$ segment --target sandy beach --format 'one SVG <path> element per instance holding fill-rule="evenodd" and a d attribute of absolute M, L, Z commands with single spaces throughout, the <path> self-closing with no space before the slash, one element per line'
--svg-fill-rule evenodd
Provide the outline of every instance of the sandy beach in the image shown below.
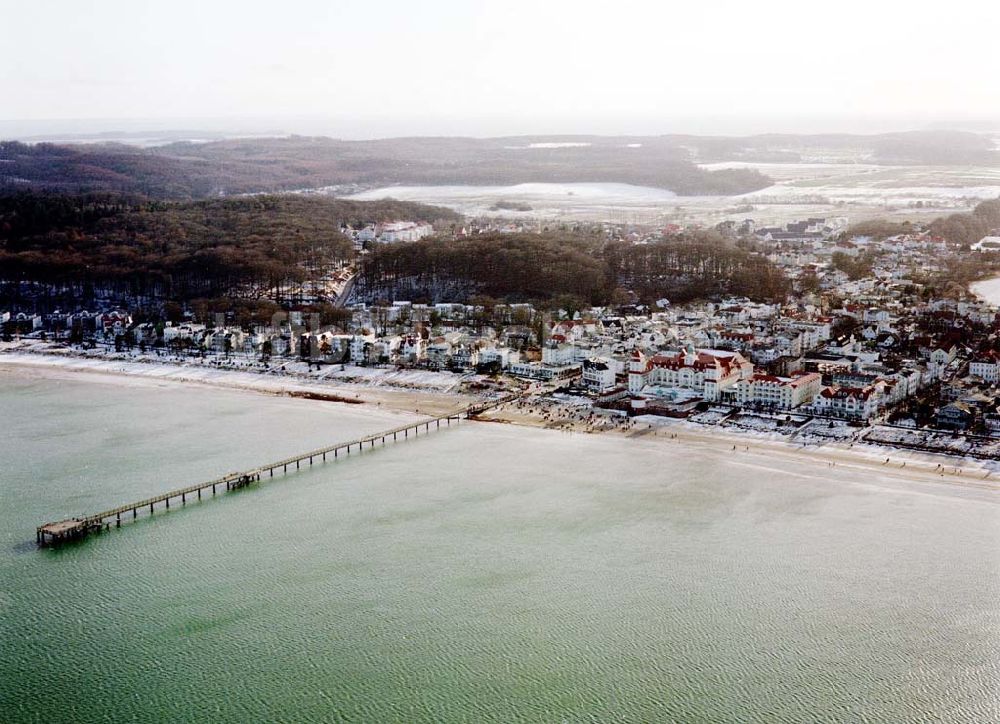
<path fill-rule="evenodd" d="M 162 362 L 130 361 L 27 352 L 9 351 L 0 354 L 0 385 L 5 375 L 30 375 L 49 378 L 86 375 L 95 380 L 116 384 L 151 385 L 180 384 L 231 389 L 260 394 L 303 396 L 321 395 L 330 400 L 330 404 L 367 404 L 394 411 L 433 415 L 442 414 L 468 404 L 475 399 L 471 396 L 448 392 L 372 385 L 341 383 L 324 380 L 209 367 L 204 365 L 180 365 Z"/>
<path fill-rule="evenodd" d="M 758 465 L 781 464 L 773 469 L 777 475 L 790 465 L 799 470 L 803 468 L 823 469 L 828 467 L 858 472 L 859 479 L 869 476 L 898 481 L 902 486 L 909 483 L 954 485 L 986 491 L 1000 491 L 1000 461 L 975 460 L 940 454 L 930 454 L 863 443 L 833 442 L 820 445 L 795 443 L 781 436 L 738 432 L 667 418 L 637 417 L 629 421 L 599 415 L 591 418 L 588 412 L 524 402 L 508 404 L 485 414 L 480 419 L 502 423 L 531 426 L 580 435 L 600 434 L 617 436 L 630 440 L 655 441 L 702 451 L 708 456 L 737 456 Z"/>
<path fill-rule="evenodd" d="M 774 473 L 778 474 L 790 465 L 796 468 L 855 470 L 860 477 L 876 476 L 906 484 L 945 484 L 986 491 L 1000 491 L 1000 461 L 973 460 L 940 454 L 928 454 L 849 441 L 802 445 L 776 434 L 740 432 L 667 418 L 640 417 L 629 420 L 566 405 L 526 401 L 507 404 L 480 417 L 483 421 L 553 430 L 575 435 L 609 434 L 630 441 L 683 446 L 711 456 L 739 456 L 748 464 L 760 465 L 779 464 Z M 6 374 L 51 379 L 86 376 L 97 382 L 134 385 L 184 385 L 232 389 L 259 394 L 299 396 L 321 394 L 331 401 L 323 404 L 365 404 L 388 410 L 417 414 L 442 414 L 467 404 L 475 398 L 469 395 L 354 384 L 343 384 L 213 368 L 87 358 L 38 353 L 10 352 L 0 355 L 0 384 Z"/>

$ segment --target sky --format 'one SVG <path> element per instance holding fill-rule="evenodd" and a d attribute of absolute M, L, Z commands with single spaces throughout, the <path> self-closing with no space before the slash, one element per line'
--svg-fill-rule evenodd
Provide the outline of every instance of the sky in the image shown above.
<path fill-rule="evenodd" d="M 0 130 L 60 132 L 177 127 L 253 131 L 325 132 L 343 137 L 390 135 L 503 135 L 521 133 L 726 133 L 776 131 L 873 130 L 1000 119 L 1000 60 L 995 35 L 1000 23 L 1000 3 L 963 0 L 929 6 L 883 0 L 843 0 L 835 4 L 789 0 L 609 1 L 526 0 L 240 0 L 0 0 Z"/>

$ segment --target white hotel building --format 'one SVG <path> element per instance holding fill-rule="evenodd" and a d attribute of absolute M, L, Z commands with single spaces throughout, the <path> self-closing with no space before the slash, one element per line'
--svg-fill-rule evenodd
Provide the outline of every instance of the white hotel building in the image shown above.
<path fill-rule="evenodd" d="M 656 396 L 667 393 L 670 388 L 690 389 L 701 394 L 704 399 L 712 402 L 719 401 L 725 393 L 742 380 L 750 378 L 753 374 L 753 365 L 739 353 L 719 350 L 695 350 L 690 344 L 684 351 L 661 353 L 648 357 L 637 350 L 633 351 L 629 364 L 628 388 L 630 394 Z"/>
<path fill-rule="evenodd" d="M 787 377 L 779 377 L 762 374 L 756 374 L 736 384 L 736 400 L 742 405 L 754 404 L 783 409 L 792 409 L 811 402 L 822 391 L 822 376 L 816 373 L 802 373 Z"/>

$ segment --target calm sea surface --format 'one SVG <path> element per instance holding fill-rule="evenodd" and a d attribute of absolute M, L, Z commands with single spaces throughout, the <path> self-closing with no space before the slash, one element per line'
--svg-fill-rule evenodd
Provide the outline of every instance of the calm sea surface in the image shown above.
<path fill-rule="evenodd" d="M 399 418 L 370 409 L 206 389 L 25 377 L 0 370 L 0 718 L 1 722 L 462 722 L 612 722 L 1000 721 L 1000 495 L 949 486 L 906 487 L 816 465 L 815 471 L 752 455 L 722 455 L 669 444 L 583 436 L 472 423 L 160 514 L 61 550 L 35 550 L 34 527 L 42 521 L 115 504 L 397 423 Z"/>
<path fill-rule="evenodd" d="M 989 304 L 996 306 L 1000 306 L 1000 277 L 994 277 L 970 284 L 970 290 L 977 296 Z"/>

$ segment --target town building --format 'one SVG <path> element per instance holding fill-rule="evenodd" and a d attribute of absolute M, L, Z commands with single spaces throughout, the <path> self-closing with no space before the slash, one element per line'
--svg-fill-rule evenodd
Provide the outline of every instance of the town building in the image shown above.
<path fill-rule="evenodd" d="M 741 405 L 749 405 L 788 410 L 810 403 L 822 390 L 822 378 L 820 374 L 803 372 L 787 377 L 781 377 L 763 374 L 755 374 L 747 379 L 741 380 L 734 386 L 736 401 Z"/>
<path fill-rule="evenodd" d="M 628 390 L 633 395 L 669 395 L 671 387 L 695 391 L 707 401 L 719 401 L 727 390 L 753 374 L 753 365 L 739 353 L 719 350 L 696 350 L 691 344 L 685 350 L 674 352 L 659 353 L 648 357 L 638 350 L 633 351 L 629 364 Z"/>

